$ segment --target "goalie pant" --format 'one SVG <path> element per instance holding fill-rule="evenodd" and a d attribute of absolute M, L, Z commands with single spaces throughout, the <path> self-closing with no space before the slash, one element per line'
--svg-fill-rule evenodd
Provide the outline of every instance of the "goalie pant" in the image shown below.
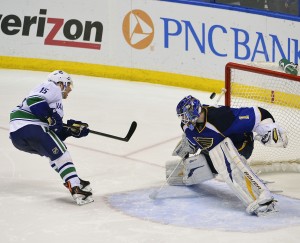
<path fill-rule="evenodd" d="M 266 186 L 247 164 L 246 160 L 241 156 L 239 154 L 232 142 L 229 138 L 225 138 L 223 142 L 222 142 L 210 151 L 209 155 L 215 169 L 222 178 L 247 208 L 247 213 L 252 214 L 261 215 L 267 213 L 276 211 L 275 206 L 275 201 L 270 191 Z M 215 178 L 216 174 L 213 173 L 204 155 L 201 154 L 185 159 L 180 167 L 175 170 L 171 177 L 167 180 L 170 185 L 194 185 Z M 166 165 L 166 174 L 168 178 L 176 166 L 174 162 L 168 162 Z"/>

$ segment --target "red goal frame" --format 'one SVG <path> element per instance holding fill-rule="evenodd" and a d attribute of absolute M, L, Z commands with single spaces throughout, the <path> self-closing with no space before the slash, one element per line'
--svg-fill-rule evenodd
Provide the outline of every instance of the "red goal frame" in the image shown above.
<path fill-rule="evenodd" d="M 230 62 L 226 64 L 225 69 L 225 86 L 226 90 L 225 97 L 225 105 L 227 106 L 231 106 L 231 71 L 232 69 L 236 69 L 249 72 L 261 74 L 271 76 L 277 77 L 284 78 L 298 82 L 300 82 L 300 76 L 293 75 L 277 71 L 264 69 L 262 68 L 241 64 Z M 272 92 L 270 95 L 270 99 L 272 99 Z"/>

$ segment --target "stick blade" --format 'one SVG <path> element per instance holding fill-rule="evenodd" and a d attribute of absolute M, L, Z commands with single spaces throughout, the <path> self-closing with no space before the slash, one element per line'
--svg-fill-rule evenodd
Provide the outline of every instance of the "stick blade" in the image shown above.
<path fill-rule="evenodd" d="M 133 121 L 127 134 L 125 138 L 123 139 L 127 142 L 128 142 L 132 136 L 135 131 L 137 127 L 137 122 L 135 121 Z"/>

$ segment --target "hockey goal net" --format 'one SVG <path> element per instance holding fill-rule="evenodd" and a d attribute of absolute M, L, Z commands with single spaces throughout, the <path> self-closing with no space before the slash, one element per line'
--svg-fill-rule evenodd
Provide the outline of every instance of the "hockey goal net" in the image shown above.
<path fill-rule="evenodd" d="M 284 73 L 277 63 L 254 63 L 246 64 L 228 63 L 225 68 L 225 87 L 227 91 L 225 94 L 225 105 L 234 107 L 260 106 L 270 111 L 278 124 L 287 131 L 289 142 L 287 148 L 275 148 L 263 146 L 260 142 L 255 141 L 253 153 L 249 161 L 250 166 L 263 172 L 285 171 L 290 172 L 300 172 L 300 76 L 293 75 Z"/>

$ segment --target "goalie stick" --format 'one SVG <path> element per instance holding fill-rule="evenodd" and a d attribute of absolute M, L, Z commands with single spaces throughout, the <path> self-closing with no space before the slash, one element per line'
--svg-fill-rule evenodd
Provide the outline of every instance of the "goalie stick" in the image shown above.
<path fill-rule="evenodd" d="M 219 102 L 222 97 L 227 91 L 224 87 L 223 89 L 222 87 L 221 92 L 218 97 L 214 105 L 217 106 Z M 214 92 L 210 95 L 210 99 L 214 99 L 216 95 L 216 93 Z"/>
<path fill-rule="evenodd" d="M 137 124 L 134 120 L 131 124 L 131 125 L 127 134 L 124 138 L 122 137 L 120 137 L 113 135 L 105 133 L 92 130 L 89 131 L 90 133 L 102 136 L 108 137 L 114 139 L 123 141 L 128 142 L 132 136 L 136 129 L 137 125 Z M 64 126 L 67 126 L 65 123 Z"/>
<path fill-rule="evenodd" d="M 155 190 L 151 193 L 149 194 L 149 198 L 153 200 L 154 200 L 158 197 L 157 196 L 162 189 L 167 185 L 170 179 L 176 170 L 184 160 L 184 159 L 185 158 L 181 159 L 170 174 L 166 181 L 164 183 L 159 189 Z"/>

